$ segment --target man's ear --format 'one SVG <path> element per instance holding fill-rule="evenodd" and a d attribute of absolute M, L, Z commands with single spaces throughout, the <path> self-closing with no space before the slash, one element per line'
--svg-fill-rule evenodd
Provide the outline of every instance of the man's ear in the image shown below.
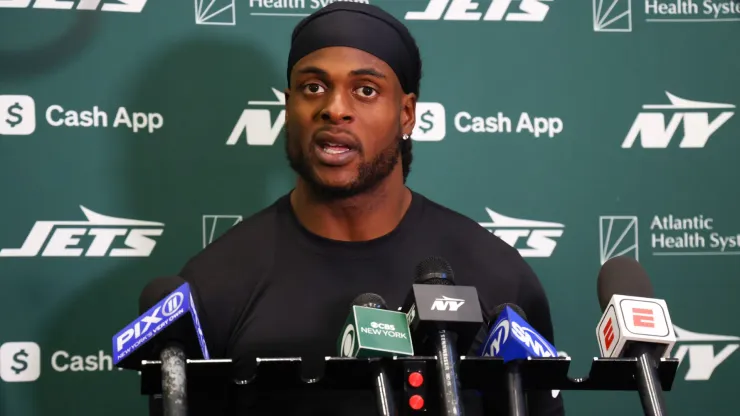
<path fill-rule="evenodd" d="M 290 96 L 290 88 L 285 88 L 283 92 L 284 92 L 286 110 L 285 113 L 285 119 L 286 123 L 288 119 L 288 114 L 289 112 L 287 110 L 288 101 Z"/>
<path fill-rule="evenodd" d="M 402 133 L 410 136 L 415 126 L 416 116 L 416 106 L 417 98 L 414 93 L 410 93 L 402 96 L 401 109 L 401 119 Z"/>

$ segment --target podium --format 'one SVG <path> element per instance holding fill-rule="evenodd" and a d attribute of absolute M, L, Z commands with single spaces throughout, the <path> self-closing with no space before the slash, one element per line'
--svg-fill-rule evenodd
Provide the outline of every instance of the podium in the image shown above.
<path fill-rule="evenodd" d="M 421 372 L 426 380 L 424 385 L 437 386 L 436 356 L 417 356 L 416 357 L 362 358 L 325 357 L 321 374 L 306 374 L 304 362 L 301 358 L 257 358 L 248 376 L 237 376 L 231 359 L 186 360 L 187 391 L 197 391 L 207 388 L 229 388 L 237 394 L 247 394 L 251 389 L 268 390 L 354 390 L 373 389 L 373 367 L 382 362 L 394 391 L 405 391 L 408 375 L 412 372 Z M 532 358 L 521 362 L 522 381 L 524 390 L 565 390 L 637 391 L 637 382 L 635 376 L 638 366 L 638 358 L 593 358 L 589 372 L 585 377 L 572 378 L 568 375 L 571 359 L 567 357 L 551 358 Z M 503 391 L 505 387 L 505 369 L 503 359 L 490 357 L 461 357 L 458 370 L 462 390 L 478 390 L 482 392 Z M 141 378 L 141 394 L 151 396 L 160 395 L 162 391 L 161 360 L 151 361 L 142 361 Z M 677 359 L 660 359 L 657 370 L 660 383 L 664 391 L 671 391 L 679 362 Z M 436 414 L 434 406 L 438 393 L 433 386 L 427 389 L 428 402 L 427 414 Z M 399 410 L 399 414 L 413 414 L 417 412 L 407 407 Z M 401 396 L 401 403 L 407 401 Z"/>

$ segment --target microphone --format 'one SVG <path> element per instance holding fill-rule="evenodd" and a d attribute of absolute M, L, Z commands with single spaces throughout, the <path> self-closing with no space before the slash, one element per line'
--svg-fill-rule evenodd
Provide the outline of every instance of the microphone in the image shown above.
<path fill-rule="evenodd" d="M 653 290 L 648 275 L 636 260 L 622 256 L 612 258 L 603 264 L 598 275 L 597 286 L 598 298 L 603 314 L 596 330 L 601 357 L 629 357 L 638 359 L 636 377 L 642 407 L 645 415 L 654 416 L 666 415 L 664 400 L 657 373 L 657 363 L 661 357 L 668 358 L 677 339 L 674 330 L 665 300 L 653 298 Z"/>
<path fill-rule="evenodd" d="M 448 262 L 441 257 L 431 256 L 417 265 L 415 282 L 401 310 L 406 312 L 411 331 L 414 345 L 425 354 L 433 353 L 437 358 L 437 367 L 443 413 L 444 415 L 464 415 L 459 395 L 460 385 L 457 372 L 460 358 L 457 351 L 468 351 L 483 323 L 483 319 L 477 291 L 474 287 L 462 286 L 455 286 L 453 271 Z"/>
<path fill-rule="evenodd" d="M 139 311 L 141 315 L 112 337 L 113 364 L 119 368 L 140 370 L 142 360 L 157 359 L 167 351 L 172 352 L 176 350 L 186 352 L 193 358 L 210 358 L 196 310 L 194 296 L 191 286 L 179 276 L 156 278 L 146 285 L 139 298 Z"/>
<path fill-rule="evenodd" d="M 186 363 L 187 357 L 202 358 L 210 358 L 196 310 L 194 296 L 190 285 L 178 276 L 153 279 L 143 290 L 139 298 L 139 310 L 140 316 L 112 337 L 114 365 L 120 368 L 140 369 L 142 360 L 160 359 L 162 378 L 162 409 L 165 416 L 184 415 L 188 414 Z M 150 407 L 158 407 L 155 397 L 150 397 Z"/>
<path fill-rule="evenodd" d="M 338 341 L 337 349 L 341 357 L 369 357 L 401 355 L 414 356 L 413 347 L 405 313 L 387 310 L 386 301 L 380 296 L 373 293 L 366 293 L 358 296 L 352 301 L 352 308 Z M 380 416 L 398 416 L 393 397 L 393 392 L 383 363 L 379 362 L 374 368 L 376 399 L 378 409 Z"/>
<path fill-rule="evenodd" d="M 401 312 L 387 310 L 385 300 L 379 295 L 372 293 L 366 293 L 356 297 L 352 302 L 352 306 L 338 341 L 337 349 L 341 357 L 355 357 L 359 358 L 374 357 L 387 357 L 400 355 L 413 356 L 414 351 L 410 333 L 405 314 Z"/>
<path fill-rule="evenodd" d="M 508 303 L 497 306 L 494 312 L 494 316 L 498 315 L 485 342 L 478 351 L 478 356 L 489 356 L 502 358 L 505 364 L 507 391 L 508 392 L 510 415 L 522 416 L 527 414 L 520 365 L 520 361 L 533 357 L 543 358 L 548 357 L 557 357 L 557 351 L 546 339 L 530 326 L 526 320 L 526 315 L 520 307 L 512 303 Z"/>

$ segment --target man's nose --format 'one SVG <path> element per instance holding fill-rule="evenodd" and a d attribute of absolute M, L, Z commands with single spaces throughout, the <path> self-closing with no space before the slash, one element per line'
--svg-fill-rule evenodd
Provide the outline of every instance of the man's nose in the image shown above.
<path fill-rule="evenodd" d="M 349 101 L 351 98 L 340 92 L 335 91 L 329 94 L 326 100 L 325 104 L 320 113 L 321 119 L 335 124 L 346 123 L 352 121 L 354 117 L 352 111 Z"/>

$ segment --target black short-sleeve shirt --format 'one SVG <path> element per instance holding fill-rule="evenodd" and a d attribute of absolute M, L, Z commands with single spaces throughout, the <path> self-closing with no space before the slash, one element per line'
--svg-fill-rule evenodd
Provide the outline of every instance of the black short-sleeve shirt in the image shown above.
<path fill-rule="evenodd" d="M 288 194 L 236 225 L 188 261 L 180 275 L 192 285 L 197 296 L 201 324 L 212 358 L 230 358 L 245 369 L 254 357 L 313 357 L 336 356 L 337 340 L 354 298 L 361 293 L 377 293 L 385 299 L 390 310 L 401 306 L 412 284 L 416 265 L 429 256 L 441 256 L 448 261 L 454 272 L 456 284 L 476 287 L 486 316 L 490 316 L 497 305 L 509 302 L 519 305 L 534 328 L 554 345 L 554 336 L 547 297 L 536 275 L 516 250 L 475 222 L 412 191 L 412 201 L 400 224 L 389 234 L 370 241 L 346 242 L 331 240 L 316 235 L 303 228 L 293 213 Z M 261 395 L 249 398 L 190 394 L 191 410 L 206 409 L 210 415 L 223 414 L 329 416 L 369 416 L 377 414 L 372 391 L 338 391 L 321 394 L 296 391 Z M 506 404 L 499 398 L 486 398 L 475 392 L 464 392 L 463 402 L 467 416 L 506 414 Z M 553 398 L 550 391 L 529 393 L 528 398 L 529 415 L 564 415 L 561 395 Z"/>

